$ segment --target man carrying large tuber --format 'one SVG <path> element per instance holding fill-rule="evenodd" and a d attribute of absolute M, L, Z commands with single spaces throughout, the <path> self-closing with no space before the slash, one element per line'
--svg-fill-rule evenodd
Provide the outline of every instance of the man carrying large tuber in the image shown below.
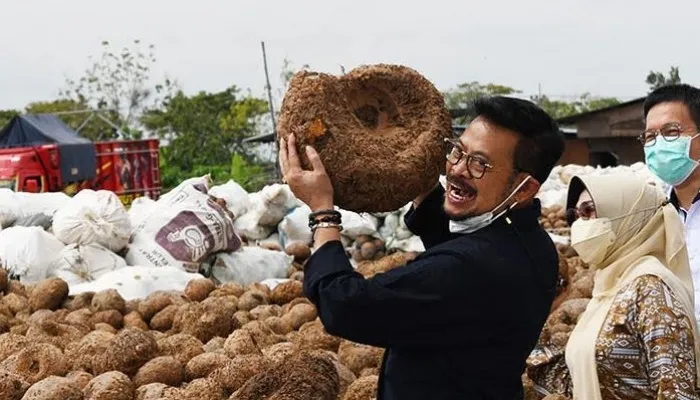
<path fill-rule="evenodd" d="M 527 357 L 536 343 L 553 301 L 557 277 L 558 256 L 554 244 L 539 224 L 540 204 L 534 197 L 563 152 L 563 141 L 556 123 L 546 113 L 531 102 L 508 97 L 492 97 L 478 100 L 472 105 L 475 117 L 458 140 L 450 140 L 446 163 L 447 189 L 436 183 L 432 191 L 418 196 L 406 218 L 407 226 L 422 239 L 427 251 L 405 266 L 367 279 L 353 270 L 340 240 L 341 220 L 334 208 L 332 184 L 316 151 L 308 146 L 305 151 L 314 169 L 302 170 L 294 136 L 281 143 L 280 160 L 284 177 L 297 197 L 312 209 L 311 222 L 316 250 L 305 266 L 304 293 L 317 307 L 320 318 L 328 333 L 356 342 L 387 349 L 380 374 L 378 399 L 517 399 L 523 396 L 521 378 Z"/>

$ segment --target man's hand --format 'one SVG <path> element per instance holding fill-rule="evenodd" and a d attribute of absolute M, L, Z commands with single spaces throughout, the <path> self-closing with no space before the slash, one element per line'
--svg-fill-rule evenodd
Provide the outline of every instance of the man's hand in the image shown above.
<path fill-rule="evenodd" d="M 310 207 L 312 211 L 316 211 L 333 208 L 333 188 L 329 177 L 317 152 L 310 146 L 306 146 L 306 153 L 313 169 L 308 171 L 302 169 L 301 164 L 296 147 L 296 140 L 294 134 L 290 134 L 288 143 L 285 139 L 280 139 L 280 165 L 283 177 L 296 197 Z"/>

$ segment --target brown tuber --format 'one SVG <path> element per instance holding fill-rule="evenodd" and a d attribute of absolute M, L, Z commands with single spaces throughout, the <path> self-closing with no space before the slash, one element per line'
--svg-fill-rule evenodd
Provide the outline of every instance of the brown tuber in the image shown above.
<path fill-rule="evenodd" d="M 244 311 L 250 311 L 256 307 L 263 305 L 269 304 L 268 296 L 256 290 L 248 290 L 241 296 L 238 302 L 238 309 Z"/>
<path fill-rule="evenodd" d="M 136 328 L 144 331 L 148 331 L 149 329 L 148 325 L 144 321 L 142 317 L 138 311 L 133 311 L 126 314 L 123 318 L 123 323 L 124 327 Z"/>
<path fill-rule="evenodd" d="M 163 332 L 170 330 L 172 327 L 174 318 L 178 311 L 181 306 L 175 305 L 169 305 L 162 310 L 155 314 L 150 321 L 150 327 L 151 329 Z"/>
<path fill-rule="evenodd" d="M 61 279 L 57 278 L 51 278 L 39 282 L 29 297 L 29 303 L 32 311 L 36 311 L 42 309 L 47 309 L 54 310 L 58 309 L 67 297 L 69 292 L 69 288 L 67 283 Z"/>
<path fill-rule="evenodd" d="M 378 383 L 378 376 L 374 375 L 368 375 L 360 378 L 351 383 L 342 399 L 343 400 L 362 400 L 371 399 L 376 396 Z"/>
<path fill-rule="evenodd" d="M 158 345 L 160 349 L 160 355 L 172 356 L 184 366 L 193 358 L 205 352 L 204 350 L 202 342 L 192 335 L 186 334 L 176 334 L 171 336 L 158 340 Z"/>
<path fill-rule="evenodd" d="M 13 354 L 0 363 L 0 369 L 20 376 L 29 383 L 32 384 L 52 375 L 63 376 L 68 373 L 68 366 L 66 360 L 62 351 L 55 346 L 44 343 L 31 343 L 19 351 Z"/>
<path fill-rule="evenodd" d="M 183 382 L 184 376 L 184 369 L 182 365 L 178 360 L 171 356 L 164 356 L 155 358 L 149 361 L 140 368 L 134 377 L 133 381 L 136 387 L 152 383 L 162 383 L 171 386 L 178 386 Z"/>
<path fill-rule="evenodd" d="M 216 288 L 214 282 L 209 279 L 195 279 L 188 282 L 185 289 L 185 294 L 189 299 L 193 301 L 200 302 L 207 298 L 212 291 Z"/>
<path fill-rule="evenodd" d="M 109 289 L 95 293 L 91 302 L 91 311 L 95 312 L 115 310 L 122 314 L 126 313 L 126 302 L 116 289 Z"/>
<path fill-rule="evenodd" d="M 359 67 L 340 77 L 308 71 L 298 72 L 291 80 L 283 101 L 279 117 L 278 134 L 280 139 L 295 134 L 302 165 L 306 170 L 311 167 L 303 147 L 310 144 L 316 148 L 332 181 L 337 205 L 346 210 L 358 212 L 380 212 L 397 210 L 412 200 L 414 194 L 428 192 L 437 180 L 444 167 L 444 150 L 442 139 L 452 136 L 451 119 L 442 96 L 433 84 L 413 69 L 396 65 L 379 64 Z"/>
<path fill-rule="evenodd" d="M 338 353 L 339 360 L 358 376 L 361 373 L 363 369 L 375 367 L 379 366 L 384 352 L 383 349 L 361 344 L 351 342 L 346 340 L 342 340 L 339 346 Z"/>
<path fill-rule="evenodd" d="M 219 384 L 222 389 L 229 393 L 233 393 L 237 390 L 254 376 L 264 371 L 268 366 L 267 361 L 262 355 L 256 354 L 240 355 L 233 359 L 223 368 L 214 371 L 209 375 L 209 379 Z M 265 398 L 263 397 L 246 397 L 250 399 L 257 398 Z"/>
<path fill-rule="evenodd" d="M 275 304 L 282 305 L 290 302 L 296 298 L 304 296 L 303 289 L 303 285 L 301 282 L 294 280 L 291 280 L 280 283 L 272 290 L 270 297 L 270 301 Z"/>
<path fill-rule="evenodd" d="M 72 371 L 65 376 L 74 383 L 79 389 L 84 390 L 85 388 L 90 382 L 94 377 L 93 375 L 87 372 L 83 371 Z"/>
<path fill-rule="evenodd" d="M 50 376 L 33 385 L 27 391 L 22 398 L 22 400 L 84 400 L 83 392 L 70 380 L 64 377 L 54 376 Z"/>
<path fill-rule="evenodd" d="M 25 393 L 30 388 L 30 384 L 20 376 L 6 371 L 0 370 L 0 399 L 7 400 L 20 400 Z"/>
<path fill-rule="evenodd" d="M 298 329 L 304 324 L 312 321 L 317 318 L 316 308 L 312 305 L 306 304 L 298 304 L 291 308 L 288 313 L 282 316 L 282 319 L 290 324 L 294 330 Z"/>
<path fill-rule="evenodd" d="M 135 387 L 129 377 L 122 373 L 117 371 L 110 371 L 93 378 L 84 389 L 85 400 L 130 400 L 134 398 L 135 394 Z"/>
<path fill-rule="evenodd" d="M 309 258 L 311 254 L 311 250 L 309 246 L 305 243 L 300 241 L 294 241 L 287 245 L 285 249 L 286 254 L 290 255 L 294 257 L 294 261 L 298 263 L 302 263 Z"/>
<path fill-rule="evenodd" d="M 187 364 L 185 368 L 186 378 L 189 381 L 199 378 L 204 378 L 209 376 L 214 371 L 224 367 L 232 360 L 227 355 L 220 353 L 203 353 L 191 359 Z"/>
<path fill-rule="evenodd" d="M 115 334 L 102 331 L 92 331 L 76 342 L 72 342 L 66 347 L 65 352 L 66 359 L 72 370 L 84 370 L 91 373 L 95 373 L 94 363 L 101 354 L 105 352 Z"/>
<path fill-rule="evenodd" d="M 324 353 L 302 351 L 286 359 L 280 363 L 250 378 L 229 400 L 272 398 L 305 400 L 309 399 L 334 400 L 339 396 L 340 385 L 338 373 L 334 364 Z"/>
<path fill-rule="evenodd" d="M 0 294 L 6 292 L 8 285 L 8 280 L 9 282 L 7 270 L 3 269 L 5 268 L 0 267 Z"/>
<path fill-rule="evenodd" d="M 104 352 L 98 355 L 94 361 L 94 372 L 98 374 L 110 371 L 120 371 L 130 376 L 136 373 L 141 366 L 158 354 L 158 344 L 152 336 L 142 331 L 132 328 L 125 328 L 112 338 Z"/>

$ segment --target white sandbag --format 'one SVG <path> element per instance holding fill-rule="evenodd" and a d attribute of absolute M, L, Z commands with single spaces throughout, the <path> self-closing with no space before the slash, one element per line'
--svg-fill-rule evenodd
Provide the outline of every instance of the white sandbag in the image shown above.
<path fill-rule="evenodd" d="M 134 229 L 140 225 L 148 216 L 155 207 L 156 201 L 147 197 L 143 196 L 135 199 L 132 202 L 128 212 L 131 223 Z"/>
<path fill-rule="evenodd" d="M 259 224 L 260 216 L 261 213 L 254 211 L 250 211 L 239 218 L 235 219 L 234 226 L 237 233 L 246 238 L 252 240 L 260 240 L 269 237 L 275 229 L 274 226 L 264 226 Z"/>
<path fill-rule="evenodd" d="M 146 218 L 134 231 L 129 249 L 125 257 L 128 265 L 174 266 L 192 272 L 198 271 L 201 263 L 213 254 L 220 251 L 233 252 L 241 246 L 240 239 L 234 231 L 232 216 L 229 211 L 216 202 L 215 198 L 199 190 L 192 185 L 180 185 L 166 198 L 159 200 Z"/>
<path fill-rule="evenodd" d="M 378 236 L 378 219 L 370 214 L 366 213 L 359 214 L 354 212 L 340 209 L 336 209 L 341 213 L 342 224 L 343 228 L 342 235 L 346 236 L 354 240 L 358 236 L 363 235 Z"/>
<path fill-rule="evenodd" d="M 244 215 L 251 207 L 251 203 L 247 191 L 233 180 L 229 180 L 228 182 L 222 185 L 215 186 L 210 189 L 208 193 L 213 196 L 225 200 L 227 208 L 233 213 L 235 218 L 238 218 Z"/>
<path fill-rule="evenodd" d="M 281 279 L 266 279 L 260 282 L 262 284 L 267 286 L 270 290 L 274 290 L 276 286 L 291 280 L 292 279 L 285 278 Z"/>
<path fill-rule="evenodd" d="M 284 247 L 288 243 L 299 241 L 307 243 L 311 241 L 312 235 L 311 230 L 308 225 L 309 223 L 309 216 L 311 212 L 310 207 L 303 205 L 289 212 L 278 225 L 278 230 L 280 237 L 280 244 Z"/>
<path fill-rule="evenodd" d="M 245 246 L 234 252 L 218 254 L 212 268 L 212 277 L 216 279 L 219 283 L 234 282 L 244 286 L 269 279 L 279 279 L 286 278 L 288 270 L 292 263 L 294 258 L 283 252 L 270 250 L 254 246 Z"/>
<path fill-rule="evenodd" d="M 98 243 L 113 251 L 119 251 L 128 245 L 132 227 L 128 212 L 114 192 L 103 190 L 96 191 L 84 189 L 77 194 L 62 208 L 55 213 L 53 221 L 53 232 L 57 238 L 67 244 L 83 244 Z"/>
<path fill-rule="evenodd" d="M 401 250 L 405 252 L 424 252 L 425 248 L 423 243 L 419 236 L 413 236 L 409 237 L 405 239 L 400 239 L 392 238 L 387 241 L 385 245 L 387 249 L 397 249 Z"/>
<path fill-rule="evenodd" d="M 21 214 L 26 217 L 41 214 L 52 216 L 56 213 L 55 212 L 70 203 L 71 197 L 61 192 L 31 193 L 19 192 L 14 194 L 21 203 Z"/>
<path fill-rule="evenodd" d="M 25 225 L 27 220 L 39 215 L 53 216 L 56 211 L 64 206 L 70 201 L 70 197 L 65 194 L 60 192 L 52 193 L 33 193 L 15 192 L 9 189 L 0 189 L 0 226 L 6 228 L 11 226 L 15 223 L 17 219 L 25 219 Z"/>
<path fill-rule="evenodd" d="M 190 280 L 205 278 L 199 273 L 188 273 L 175 267 L 128 266 L 104 274 L 95 281 L 70 286 L 69 295 L 73 296 L 87 292 L 97 292 L 109 289 L 116 289 L 125 300 L 143 299 L 152 293 L 158 291 L 183 291 Z"/>
<path fill-rule="evenodd" d="M 40 227 L 11 227 L 0 231 L 0 262 L 3 268 L 7 270 L 10 275 L 17 278 L 23 283 L 35 283 L 46 278 L 50 262 L 61 252 L 65 245 L 60 241 Z"/>
<path fill-rule="evenodd" d="M 84 245 L 71 244 L 65 247 L 49 265 L 48 272 L 48 277 L 57 277 L 62 279 L 70 285 L 94 281 L 106 273 L 126 267 L 126 263 L 124 259 L 108 249 L 96 243 Z"/>
<path fill-rule="evenodd" d="M 212 184 L 211 176 L 208 174 L 204 176 L 189 178 L 181 182 L 179 185 L 168 192 L 160 196 L 159 201 L 170 201 L 172 197 L 177 195 L 183 187 L 188 186 L 193 186 L 199 190 L 200 192 L 207 193 Z"/>
<path fill-rule="evenodd" d="M 250 206 L 248 211 L 243 215 L 235 220 L 234 225 L 237 232 L 249 239 L 256 240 L 264 239 L 274 232 L 277 227 L 289 210 L 301 205 L 301 202 L 296 199 L 287 185 L 274 184 L 264 187 L 261 191 L 249 194 Z"/>
<path fill-rule="evenodd" d="M 250 200 L 252 204 L 252 209 L 259 212 L 260 218 L 258 222 L 260 225 L 275 226 L 279 223 L 289 210 L 299 205 L 299 203 L 287 185 L 273 184 L 264 187 L 261 191 L 250 194 Z"/>

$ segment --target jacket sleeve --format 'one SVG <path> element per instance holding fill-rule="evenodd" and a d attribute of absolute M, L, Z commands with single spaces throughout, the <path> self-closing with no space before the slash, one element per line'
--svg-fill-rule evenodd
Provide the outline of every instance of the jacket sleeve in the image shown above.
<path fill-rule="evenodd" d="M 359 343 L 380 347 L 409 346 L 413 347 L 432 346 L 439 342 L 448 345 L 452 343 L 463 343 L 470 338 L 464 336 L 467 330 L 477 337 L 482 330 L 466 328 L 465 323 L 475 326 L 479 324 L 478 314 L 485 312 L 481 305 L 488 304 L 495 283 L 477 279 L 465 285 L 465 260 L 459 254 L 446 251 L 418 258 L 407 265 L 367 279 L 353 269 L 339 241 L 326 243 L 314 253 L 305 266 L 304 293 L 316 305 L 320 319 L 328 333 Z"/>
<path fill-rule="evenodd" d="M 405 224 L 411 232 L 420 237 L 426 249 L 446 241 L 450 238 L 449 225 L 449 219 L 445 213 L 443 207 L 445 195 L 445 191 L 442 185 L 438 185 L 421 203 L 417 208 L 411 207 L 404 217 Z"/>

